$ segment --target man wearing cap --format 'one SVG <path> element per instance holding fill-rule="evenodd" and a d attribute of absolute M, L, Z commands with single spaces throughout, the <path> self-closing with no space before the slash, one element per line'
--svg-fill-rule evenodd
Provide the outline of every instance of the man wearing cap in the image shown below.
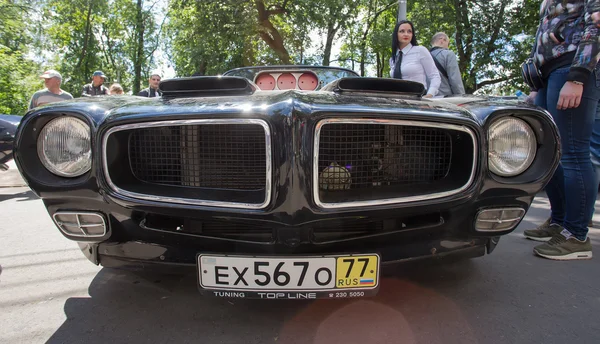
<path fill-rule="evenodd" d="M 92 82 L 83 86 L 82 96 L 87 97 L 89 96 L 108 95 L 109 91 L 107 87 L 103 86 L 104 81 L 105 83 L 106 77 L 102 71 L 94 71 L 92 78 Z"/>
<path fill-rule="evenodd" d="M 73 99 L 73 96 L 69 93 L 61 89 L 60 87 L 62 80 L 62 76 L 58 71 L 54 70 L 47 70 L 39 77 L 44 80 L 45 89 L 34 93 L 30 101 L 29 110 L 38 106 L 50 103 Z"/>
<path fill-rule="evenodd" d="M 153 72 L 150 77 L 149 82 L 149 87 L 145 89 L 144 89 L 138 93 L 138 96 L 145 97 L 159 97 L 163 94 L 162 93 L 158 88 L 161 78 L 160 74 L 157 73 L 159 72 Z"/>

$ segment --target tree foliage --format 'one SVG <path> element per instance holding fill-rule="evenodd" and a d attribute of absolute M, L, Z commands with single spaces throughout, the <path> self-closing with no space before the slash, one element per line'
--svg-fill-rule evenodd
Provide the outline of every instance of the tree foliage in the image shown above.
<path fill-rule="evenodd" d="M 54 62 L 63 74 L 70 77 L 63 87 L 75 95 L 81 94 L 81 87 L 89 81 L 94 70 L 101 70 L 109 77 L 109 81 L 122 83 L 135 93 L 145 84 L 149 72 L 153 67 L 153 54 L 160 42 L 159 25 L 155 19 L 155 5 L 161 1 L 151 3 L 140 0 L 86 0 L 48 0 L 45 7 L 46 15 L 50 17 L 52 23 L 47 32 L 51 45 L 57 52 Z"/>
<path fill-rule="evenodd" d="M 439 31 L 444 31 L 453 39 L 465 85 L 466 91 L 470 93 L 487 86 L 499 86 L 509 91 L 521 85 L 519 67 L 531 49 L 531 40 L 527 36 L 535 33 L 539 6 L 538 1 L 526 0 L 499 0 L 491 1 L 469 0 L 421 0 L 411 2 L 410 17 L 414 22 L 421 39 L 421 44 L 429 45 L 429 38 Z"/>
<path fill-rule="evenodd" d="M 35 27 L 30 19 L 34 13 L 34 4 L 30 1 L 18 1 L 0 0 L 0 45 L 0 113 L 21 115 L 25 113 L 32 93 L 39 88 L 40 83 L 37 77 L 38 64 L 26 56 L 32 51 L 35 43 L 34 38 Z"/>

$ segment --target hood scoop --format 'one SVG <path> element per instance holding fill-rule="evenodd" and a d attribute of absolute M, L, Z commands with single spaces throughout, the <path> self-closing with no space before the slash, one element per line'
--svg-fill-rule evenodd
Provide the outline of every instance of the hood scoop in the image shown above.
<path fill-rule="evenodd" d="M 194 97 L 229 96 L 248 95 L 253 94 L 257 87 L 245 78 L 239 77 L 231 77 L 225 76 L 221 77 L 213 76 L 201 76 L 199 77 L 180 78 L 164 80 L 159 84 L 159 88 L 162 92 L 162 98 L 167 99 Z"/>
<path fill-rule="evenodd" d="M 358 93 L 368 95 L 372 95 L 384 97 L 409 97 L 420 98 L 426 94 L 425 88 L 421 83 L 398 79 L 380 78 L 352 77 L 350 78 L 340 78 L 326 85 L 321 89 L 324 91 L 329 91 L 342 94 L 354 94 Z"/>

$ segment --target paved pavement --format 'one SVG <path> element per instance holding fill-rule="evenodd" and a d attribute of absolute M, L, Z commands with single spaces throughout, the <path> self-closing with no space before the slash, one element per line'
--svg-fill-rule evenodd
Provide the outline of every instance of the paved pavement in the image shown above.
<path fill-rule="evenodd" d="M 378 297 L 359 300 L 321 300 L 313 302 L 291 301 L 228 300 L 200 296 L 197 292 L 194 275 L 177 277 L 152 274 L 136 274 L 97 267 L 87 261 L 79 251 L 76 244 L 62 237 L 54 227 L 41 202 L 26 188 L 1 188 L 0 193 L 2 216 L 0 223 L 0 263 L 4 269 L 0 277 L 0 343 L 306 343 L 600 343 L 600 230 L 593 229 L 590 234 L 598 256 L 590 261 L 554 262 L 532 256 L 534 242 L 521 238 L 523 229 L 542 222 L 548 212 L 548 200 L 541 194 L 516 232 L 503 238 L 494 254 L 468 261 L 440 263 L 424 262 L 401 265 L 395 274 L 384 279 Z"/>
<path fill-rule="evenodd" d="M 6 171 L 0 171 L 0 187 L 9 187 L 28 186 L 22 178 L 15 164 L 14 159 L 5 164 L 10 168 Z"/>

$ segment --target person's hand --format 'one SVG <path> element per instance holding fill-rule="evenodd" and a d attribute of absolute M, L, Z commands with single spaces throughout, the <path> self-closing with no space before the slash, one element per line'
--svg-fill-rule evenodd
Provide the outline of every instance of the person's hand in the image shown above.
<path fill-rule="evenodd" d="M 426 98 L 431 98 L 434 96 L 431 94 L 427 94 L 423 97 Z"/>
<path fill-rule="evenodd" d="M 597 27 L 600 27 L 600 11 L 596 11 L 598 12 L 593 12 L 591 15 L 591 17 L 594 23 Z"/>
<path fill-rule="evenodd" d="M 527 97 L 525 100 L 525 102 L 530 104 L 534 104 L 538 93 L 537 91 L 532 91 Z"/>
<path fill-rule="evenodd" d="M 568 80 L 561 89 L 557 105 L 557 110 L 565 110 L 571 108 L 577 108 L 580 104 L 583 92 L 583 85 L 579 85 L 574 83 Z"/>

